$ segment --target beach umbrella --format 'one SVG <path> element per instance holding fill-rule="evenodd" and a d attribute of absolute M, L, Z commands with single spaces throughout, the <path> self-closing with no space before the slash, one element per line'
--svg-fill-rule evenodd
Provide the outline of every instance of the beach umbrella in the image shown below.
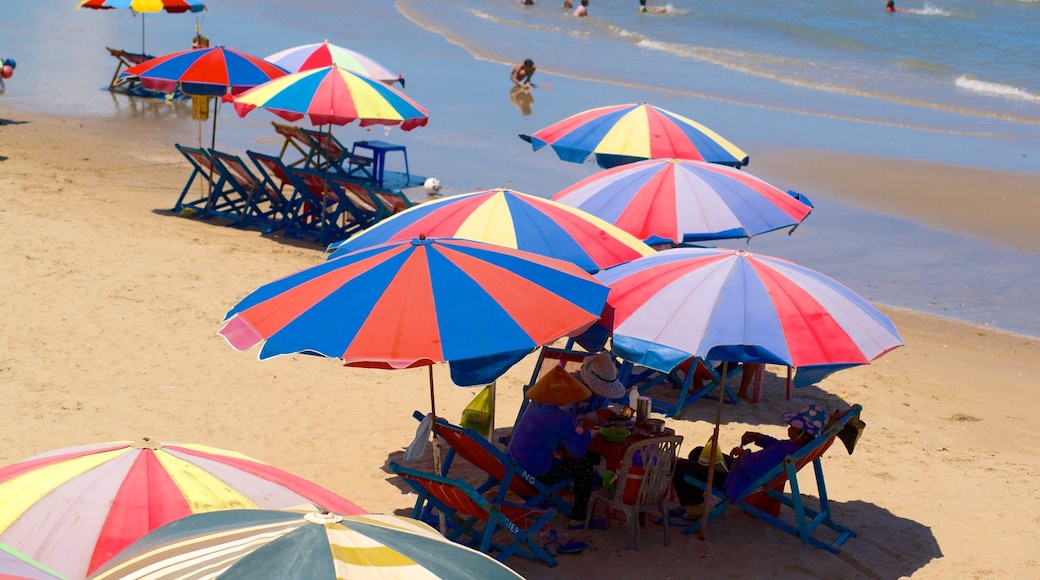
<path fill-rule="evenodd" d="M 193 513 L 240 508 L 282 509 L 309 503 L 342 513 L 357 514 L 366 513 L 355 504 L 314 483 L 241 454 L 197 444 L 159 443 L 146 439 L 79 446 L 55 450 L 0 468 L 0 541 L 69 578 L 83 578 L 142 535 L 170 521 Z"/>
<path fill-rule="evenodd" d="M 307 116 L 313 125 L 343 125 L 357 120 L 362 127 L 374 125 L 398 125 L 406 131 L 428 124 L 427 111 L 400 91 L 380 81 L 337 66 L 328 66 L 293 73 L 263 84 L 232 98 L 237 115 L 243 117 L 256 108 L 263 108 L 288 121 L 295 122 Z"/>
<path fill-rule="evenodd" d="M 571 262 L 586 271 L 593 272 L 652 253 L 652 249 L 630 234 L 587 213 L 546 199 L 503 188 L 474 192 L 428 201 L 396 214 L 345 240 L 332 245 L 330 259 L 366 247 L 389 242 L 410 240 L 418 236 L 461 238 L 501 245 Z"/>
<path fill-rule="evenodd" d="M 650 158 L 681 158 L 740 167 L 749 163 L 747 154 L 713 131 L 690 119 L 666 110 L 644 103 L 615 105 L 596 108 L 578 113 L 529 135 L 519 135 L 523 139 L 531 143 L 534 151 L 549 145 L 563 161 L 582 163 L 591 155 L 595 155 L 598 164 L 605 168 Z"/>
<path fill-rule="evenodd" d="M 483 553 L 450 541 L 422 522 L 401 516 L 373 515 L 344 516 L 336 513 L 263 510 L 231 510 L 189 516 L 170 523 L 143 537 L 93 575 L 90 580 L 180 580 L 186 578 L 205 578 L 215 580 L 237 578 L 281 580 L 344 580 L 358 578 L 426 578 L 492 580 L 522 578 L 518 574 Z"/>
<path fill-rule="evenodd" d="M 237 94 L 251 88 L 287 74 L 286 70 L 261 58 L 249 55 L 227 47 L 218 45 L 213 47 L 201 47 L 172 53 L 151 59 L 122 71 L 120 78 L 138 77 L 145 88 L 171 94 L 178 88 L 187 95 L 219 97 L 228 94 Z"/>
<path fill-rule="evenodd" d="M 612 351 L 626 360 L 667 373 L 692 356 L 713 360 L 786 365 L 797 369 L 796 386 L 807 386 L 842 368 L 866 364 L 903 343 L 891 319 L 845 286 L 823 274 L 782 259 L 738 250 L 707 248 L 677 248 L 659 252 L 596 274 L 598 279 L 611 287 L 602 322 L 612 333 Z"/>
<path fill-rule="evenodd" d="M 732 238 L 745 238 L 780 229 L 797 227 L 812 211 L 812 203 L 799 194 L 783 191 L 748 173 L 718 164 L 672 158 L 645 160 L 604 170 L 585 178 L 553 195 L 553 200 L 588 212 L 644 240 L 681 244 Z"/>
<path fill-rule="evenodd" d="M 396 74 L 367 56 L 340 46 L 332 44 L 326 40 L 320 43 L 302 45 L 286 49 L 265 57 L 268 61 L 278 65 L 290 72 L 296 72 L 335 65 L 340 67 L 389 84 L 399 81 L 403 89 L 405 83 L 404 79 L 400 74 Z"/>
<path fill-rule="evenodd" d="M 64 580 L 64 576 L 59 574 L 15 550 L 0 543 L 0 580 Z"/>
<path fill-rule="evenodd" d="M 621 358 L 667 373 L 692 356 L 723 361 L 722 376 L 724 382 L 729 362 L 778 364 L 796 368 L 795 386 L 809 385 L 838 370 L 868 363 L 904 344 L 892 320 L 847 287 L 820 273 L 778 258 L 734 250 L 678 247 L 616 267 L 596 276 L 611 287 L 602 322 L 612 331 L 611 350 Z M 716 417 L 709 457 L 717 454 L 724 385 L 717 398 Z M 712 461 L 706 481 L 705 502 L 709 500 L 715 469 Z M 704 540 L 709 510 L 703 512 L 699 537 Z"/>
<path fill-rule="evenodd" d="M 454 381 L 462 387 L 489 383 L 535 348 L 583 330 L 599 318 L 608 288 L 573 264 L 514 249 L 470 240 L 420 237 L 415 239 L 365 248 L 329 260 L 258 288 L 226 313 L 226 324 L 219 332 L 235 349 L 246 350 L 262 343 L 259 359 L 302 353 L 341 359 L 349 366 L 391 369 L 412 368 L 448 361 Z"/>
<path fill-rule="evenodd" d="M 107 9 L 129 9 L 141 15 L 142 35 L 142 54 L 145 53 L 145 14 L 158 12 L 179 13 L 191 12 L 195 13 L 206 10 L 205 4 L 198 0 L 82 0 L 76 8 Z"/>

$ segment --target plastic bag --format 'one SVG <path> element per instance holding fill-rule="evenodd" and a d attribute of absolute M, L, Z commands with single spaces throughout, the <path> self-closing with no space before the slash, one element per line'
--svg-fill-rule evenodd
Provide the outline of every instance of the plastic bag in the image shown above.
<path fill-rule="evenodd" d="M 492 415 L 494 410 L 494 402 L 492 396 L 492 385 L 488 385 L 476 395 L 463 411 L 460 423 L 461 427 L 472 429 L 485 437 L 489 436 Z"/>
<path fill-rule="evenodd" d="M 429 448 L 430 442 L 430 434 L 432 430 L 433 418 L 433 414 L 427 414 L 417 428 L 415 437 L 406 449 L 404 453 L 404 460 L 408 462 L 413 462 L 421 459 Z"/>

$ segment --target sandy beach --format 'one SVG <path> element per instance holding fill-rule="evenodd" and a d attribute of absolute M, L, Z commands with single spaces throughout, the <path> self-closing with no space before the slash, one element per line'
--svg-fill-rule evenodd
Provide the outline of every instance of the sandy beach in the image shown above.
<path fill-rule="evenodd" d="M 190 138 L 97 118 L 60 118 L 11 110 L 0 104 L 0 238 L 4 247 L 0 288 L 0 390 L 7 404 L 0 428 L 0 464 L 61 447 L 146 436 L 162 441 L 201 443 L 239 451 L 320 483 L 375 513 L 408 513 L 414 500 L 386 468 L 412 439 L 416 425 L 410 411 L 429 409 L 425 370 L 375 371 L 342 368 L 333 361 L 295 355 L 258 363 L 255 352 L 234 352 L 216 333 L 226 310 L 256 286 L 324 260 L 319 248 L 168 213 L 190 171 L 171 143 Z M 624 525 L 584 534 L 593 550 L 577 556 L 562 556 L 556 569 L 514 557 L 507 563 L 529 578 L 648 577 L 763 577 L 789 574 L 825 578 L 1023 578 L 1040 576 L 1040 561 L 1025 530 L 1040 523 L 1040 440 L 1031 395 L 1040 367 L 1040 340 L 888 307 L 907 344 L 870 365 L 841 372 L 785 401 L 777 369 L 769 367 L 762 401 L 725 410 L 722 443 L 731 444 L 749 427 L 779 436 L 781 412 L 814 402 L 832 409 L 859 402 L 867 428 L 854 456 L 834 448 L 823 461 L 836 519 L 859 533 L 837 556 L 809 547 L 767 525 L 733 512 L 711 524 L 707 542 L 674 533 L 671 547 L 663 546 L 659 526 L 647 526 L 640 552 L 624 550 Z M 1037 251 L 1024 206 L 1035 214 L 1038 176 L 906 162 L 906 167 L 870 157 L 837 156 L 812 178 L 835 195 L 857 197 L 857 175 L 873 175 L 876 191 L 889 192 L 860 202 L 889 211 L 911 211 L 952 229 L 969 220 L 973 208 L 953 203 L 935 205 L 936 195 L 969 198 L 978 179 L 1000 184 L 1017 204 L 997 204 L 986 220 L 971 220 L 977 235 Z M 499 381 L 498 426 L 509 428 L 535 361 L 530 356 Z M 681 420 L 669 420 L 690 450 L 711 435 L 712 406 L 695 405 Z M 443 365 L 436 367 L 438 413 L 454 421 L 477 389 L 454 388 Z M 779 157 L 758 159 L 760 173 L 798 170 Z"/>

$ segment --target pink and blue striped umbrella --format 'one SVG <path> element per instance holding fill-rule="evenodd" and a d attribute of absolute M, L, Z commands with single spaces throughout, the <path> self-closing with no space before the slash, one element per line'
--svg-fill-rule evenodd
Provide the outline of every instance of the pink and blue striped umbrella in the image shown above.
<path fill-rule="evenodd" d="M 672 242 L 676 244 L 735 238 L 748 238 L 763 233 L 799 225 L 812 211 L 812 204 L 800 194 L 783 191 L 748 173 L 721 165 L 673 158 L 647 160 L 624 165 L 598 172 L 556 193 L 553 200 L 588 212 L 650 243 Z"/>
<path fill-rule="evenodd" d="M 598 165 L 607 168 L 644 159 L 661 158 L 678 158 L 704 161 L 738 167 L 748 164 L 748 156 L 739 148 L 710 129 L 690 119 L 667 110 L 643 103 L 600 107 L 581 112 L 521 138 L 531 143 L 534 151 L 549 145 L 563 161 L 582 163 L 591 155 L 595 155 Z"/>
<path fill-rule="evenodd" d="M 390 217 L 344 241 L 333 244 L 331 258 L 366 247 L 393 241 L 408 241 L 424 233 L 429 237 L 451 237 L 468 239 L 501 245 L 571 262 L 591 273 L 650 254 L 653 250 L 630 234 L 586 212 L 542 198 L 503 188 L 467 193 L 425 202 Z"/>
<path fill-rule="evenodd" d="M 904 343 L 890 318 L 855 293 L 830 277 L 782 259 L 735 250 L 696 248 L 669 249 L 602 272 L 595 276 L 611 288 L 601 324 L 613 333 L 611 343 L 614 353 L 634 363 L 667 372 L 693 356 L 714 360 L 786 365 L 797 368 L 796 386 L 811 384 L 836 370 L 868 363 Z"/>
<path fill-rule="evenodd" d="M 268 61 L 278 65 L 292 73 L 335 65 L 340 67 L 381 81 L 388 84 L 399 81 L 404 87 L 404 80 L 401 75 L 392 72 L 382 65 L 365 55 L 331 43 L 326 40 L 321 43 L 301 45 L 280 51 L 264 58 Z"/>
<path fill-rule="evenodd" d="M 456 385 L 465 386 L 489 383 L 532 350 L 567 335 L 579 333 L 598 320 L 609 289 L 571 263 L 496 245 L 460 239 L 421 238 L 369 247 L 330 260 L 258 288 L 229 311 L 220 333 L 235 349 L 244 350 L 262 343 L 260 359 L 300 352 L 341 359 L 349 366 L 397 369 L 449 362 Z"/>

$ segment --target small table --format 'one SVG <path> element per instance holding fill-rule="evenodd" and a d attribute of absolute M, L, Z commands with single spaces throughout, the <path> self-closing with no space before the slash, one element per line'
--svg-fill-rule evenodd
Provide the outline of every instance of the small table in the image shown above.
<path fill-rule="evenodd" d="M 371 152 L 371 156 L 373 160 L 373 178 L 379 188 L 383 186 L 385 167 L 385 157 L 387 152 L 399 151 L 404 155 L 405 173 L 406 178 L 410 179 L 406 147 L 401 145 L 392 144 L 387 142 L 375 140 L 368 141 L 358 141 L 354 143 L 351 153 L 356 154 L 358 149 L 365 149 Z"/>
<path fill-rule="evenodd" d="M 607 441 L 600 435 L 598 431 L 593 435 L 589 445 L 589 451 L 600 454 L 605 460 L 606 468 L 610 471 L 616 472 L 620 465 L 629 446 L 635 443 L 655 438 L 673 436 L 675 435 L 674 429 L 669 428 L 665 428 L 663 432 L 656 434 L 645 434 L 635 431 L 624 441 L 617 443 L 612 443 Z"/>

